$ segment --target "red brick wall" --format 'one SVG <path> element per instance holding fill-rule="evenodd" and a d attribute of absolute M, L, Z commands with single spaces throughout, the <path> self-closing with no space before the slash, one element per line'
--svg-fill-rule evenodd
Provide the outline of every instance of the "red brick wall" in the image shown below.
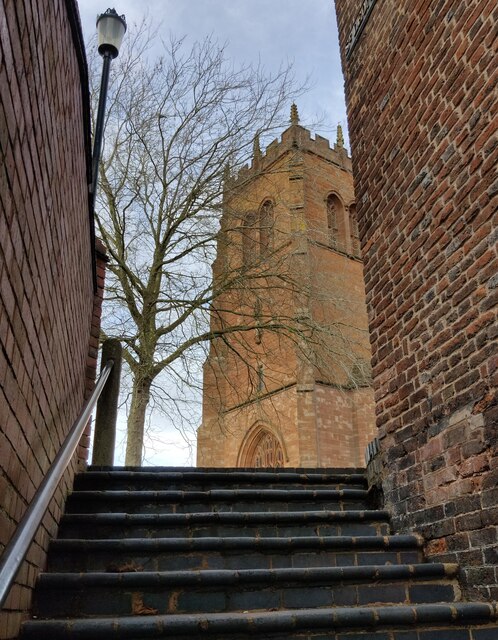
<path fill-rule="evenodd" d="M 89 225 L 88 190 L 88 112 L 84 106 L 82 88 L 86 89 L 85 65 L 78 22 L 70 24 L 70 18 L 78 20 L 75 3 L 63 0 L 5 0 L 0 5 L 0 276 L 0 550 L 5 546 L 82 406 L 85 392 L 87 359 L 93 311 L 93 288 Z M 76 463 L 74 463 L 59 488 L 0 616 L 0 638 L 17 638 L 19 623 L 29 607 L 31 588 L 39 568 L 43 567 L 48 537 L 54 534 Z"/>
<path fill-rule="evenodd" d="M 498 177 L 497 92 L 498 9 L 495 0 L 470 0 L 456 3 L 450 0 L 378 0 L 360 39 L 347 62 L 344 48 L 362 3 L 336 0 L 346 87 L 356 193 L 369 311 L 377 414 L 383 466 L 383 486 L 388 507 L 393 510 L 395 526 L 401 530 L 415 529 L 426 535 L 428 553 L 440 560 L 461 562 L 467 595 L 497 598 L 498 481 L 496 388 L 498 380 L 497 329 L 498 269 L 497 246 Z"/>

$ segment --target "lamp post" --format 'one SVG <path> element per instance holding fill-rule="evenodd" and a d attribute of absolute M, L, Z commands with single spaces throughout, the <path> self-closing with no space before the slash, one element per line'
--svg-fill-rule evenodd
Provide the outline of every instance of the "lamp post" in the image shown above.
<path fill-rule="evenodd" d="M 94 141 L 92 160 L 92 185 L 91 189 L 92 211 L 94 207 L 98 180 L 98 171 L 101 152 L 104 124 L 104 119 L 110 67 L 111 60 L 118 56 L 123 37 L 126 30 L 125 15 L 119 16 L 115 10 L 109 8 L 106 12 L 98 16 L 96 25 L 98 30 L 98 50 L 103 59 L 103 66 Z"/>

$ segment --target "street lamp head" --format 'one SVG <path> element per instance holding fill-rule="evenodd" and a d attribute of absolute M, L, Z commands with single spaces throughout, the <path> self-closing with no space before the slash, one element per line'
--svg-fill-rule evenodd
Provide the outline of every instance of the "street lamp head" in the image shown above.
<path fill-rule="evenodd" d="M 125 15 L 119 16 L 115 10 L 108 8 L 106 12 L 97 16 L 98 42 L 98 50 L 102 57 L 105 53 L 109 53 L 112 58 L 117 58 L 126 28 Z"/>

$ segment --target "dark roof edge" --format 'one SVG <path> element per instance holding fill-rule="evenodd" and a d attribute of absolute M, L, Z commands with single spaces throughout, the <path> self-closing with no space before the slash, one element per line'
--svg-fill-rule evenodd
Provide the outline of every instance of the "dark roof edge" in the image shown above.
<path fill-rule="evenodd" d="M 76 0 L 65 0 L 65 4 L 79 71 L 81 92 L 83 119 L 83 126 L 88 192 L 89 225 L 90 229 L 90 247 L 92 259 L 92 266 L 94 290 L 96 290 L 96 267 L 95 244 L 95 224 L 92 207 L 92 200 L 90 196 L 90 187 L 92 180 L 92 154 L 91 131 L 91 118 L 89 89 L 88 68 L 85 47 L 78 6 Z"/>

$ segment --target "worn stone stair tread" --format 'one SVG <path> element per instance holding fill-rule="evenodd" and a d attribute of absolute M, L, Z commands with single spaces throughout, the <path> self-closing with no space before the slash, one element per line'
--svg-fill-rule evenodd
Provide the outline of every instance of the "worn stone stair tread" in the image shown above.
<path fill-rule="evenodd" d="M 180 536 L 184 537 L 227 536 L 238 536 L 242 535 L 287 537 L 292 536 L 333 535 L 387 535 L 391 533 L 389 513 L 382 511 L 369 510 L 283 511 L 272 509 L 265 511 L 235 511 L 222 509 L 203 511 L 194 510 L 186 513 L 166 513 L 160 510 L 153 512 L 147 510 L 137 513 L 119 511 L 109 513 L 102 513 L 98 511 L 91 513 L 68 513 L 61 520 L 59 530 L 59 539 L 77 538 L 92 539 L 118 538 L 161 537 Z M 79 511 L 84 511 L 85 503 Z"/>
<path fill-rule="evenodd" d="M 384 510 L 366 510 L 349 510 L 345 511 L 335 510 L 304 511 L 248 512 L 196 512 L 176 514 L 168 513 L 164 514 L 152 513 L 142 514 L 120 513 L 68 513 L 63 518 L 63 522 L 83 522 L 91 520 L 97 525 L 113 523 L 118 524 L 136 523 L 145 524 L 202 524 L 219 523 L 224 524 L 283 523 L 336 522 L 356 522 L 389 521 L 389 513 Z"/>
<path fill-rule="evenodd" d="M 151 467 L 143 466 L 101 466 L 89 465 L 85 473 L 92 472 L 107 472 L 111 474 L 115 472 L 152 473 L 165 473 L 194 475 L 203 474 L 220 474 L 225 477 L 233 473 L 254 473 L 266 476 L 288 474 L 321 475 L 336 475 L 347 476 L 354 475 L 365 478 L 365 469 L 360 468 L 316 467 L 231 467 L 225 467 L 221 468 L 213 467 L 189 467 L 155 466 Z"/>
<path fill-rule="evenodd" d="M 278 501 L 278 500 L 293 501 L 316 499 L 322 500 L 343 498 L 360 500 L 368 498 L 368 491 L 364 489 L 347 489 L 227 489 L 216 489 L 204 491 L 194 490 L 189 491 L 173 490 L 115 490 L 75 491 L 70 495 L 71 499 L 95 501 L 100 500 L 110 501 L 115 500 L 175 502 L 189 501 L 188 502 L 217 500 L 224 501 L 235 501 L 242 499 Z"/>
<path fill-rule="evenodd" d="M 310 483 L 323 484 L 360 484 L 366 486 L 367 482 L 364 473 L 350 473 L 337 471 L 325 472 L 298 470 L 273 471 L 233 470 L 228 472 L 211 470 L 194 471 L 190 470 L 180 471 L 176 469 L 151 470 L 145 469 L 125 469 L 109 470 L 90 467 L 88 471 L 83 475 L 78 476 L 77 482 L 83 484 L 89 481 L 96 480 L 128 481 L 137 479 L 155 481 L 159 478 L 164 480 L 205 482 L 220 481 L 227 483 L 237 482 L 264 483 L 296 482 L 302 484 Z"/>
<path fill-rule="evenodd" d="M 138 549 L 151 551 L 158 550 L 182 551 L 199 550 L 257 550 L 266 549 L 270 550 L 313 549 L 411 549 L 423 547 L 423 539 L 418 534 L 407 535 L 377 536 L 329 536 L 275 537 L 253 537 L 245 536 L 182 538 L 175 537 L 165 538 L 91 539 L 56 539 L 51 544 L 54 550 L 66 550 L 70 549 L 85 550 L 113 551 Z"/>
<path fill-rule="evenodd" d="M 275 569 L 219 570 L 192 570 L 156 572 L 134 571 L 117 573 L 107 572 L 100 572 L 72 574 L 68 573 L 45 573 L 40 575 L 38 584 L 42 587 L 72 588 L 91 585 L 138 587 L 145 585 L 224 585 L 244 583 L 312 582 L 343 582 L 347 581 L 421 579 L 432 577 L 441 578 L 452 578 L 458 574 L 458 565 L 453 563 L 421 563 L 402 565 L 372 565 L 345 567 L 283 568 Z"/>
<path fill-rule="evenodd" d="M 390 535 L 389 513 L 374 507 L 362 473 L 337 470 L 224 470 L 95 468 L 77 482 L 61 525 L 60 538 L 50 543 L 47 573 L 40 576 L 34 598 L 37 619 L 24 624 L 22 640 L 89 640 L 165 638 L 180 640 L 203 638 L 243 640 L 253 637 L 276 640 L 437 640 L 441 628 L 457 632 L 455 640 L 498 640 L 488 634 L 497 629 L 495 607 L 484 603 L 461 603 L 457 564 L 424 563 L 422 537 L 416 534 Z"/>
<path fill-rule="evenodd" d="M 484 603 L 453 603 L 402 606 L 341 607 L 331 608 L 290 610 L 266 612 L 237 612 L 229 613 L 131 616 L 64 620 L 60 619 L 28 621 L 23 628 L 23 638 L 35 638 L 39 640 L 56 640 L 66 638 L 90 639 L 102 637 L 141 638 L 171 638 L 173 633 L 179 636 L 197 637 L 227 634 L 254 636 L 259 633 L 274 634 L 314 629 L 328 630 L 347 629 L 371 630 L 388 628 L 439 625 L 465 626 L 493 622 L 497 619 L 496 605 Z"/>

